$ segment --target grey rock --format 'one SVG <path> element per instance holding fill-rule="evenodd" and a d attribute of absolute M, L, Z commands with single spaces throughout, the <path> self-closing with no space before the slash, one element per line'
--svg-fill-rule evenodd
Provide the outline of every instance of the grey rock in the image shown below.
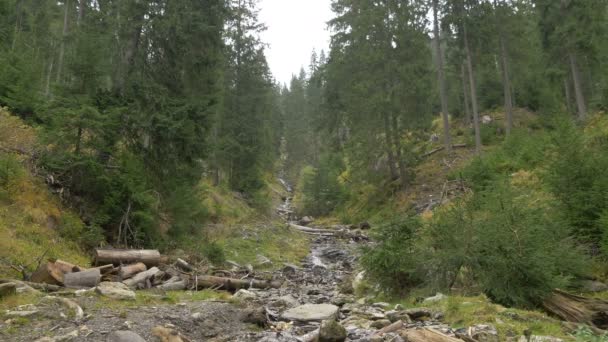
<path fill-rule="evenodd" d="M 115 331 L 108 335 L 107 340 L 107 342 L 147 342 L 141 336 L 131 331 Z"/>
<path fill-rule="evenodd" d="M 9 283 L 0 284 L 0 298 L 11 295 L 16 294 L 17 290 L 17 286 L 18 287 L 16 283 L 9 282 Z"/>
<path fill-rule="evenodd" d="M 313 218 L 309 216 L 304 216 L 306 217 L 301 218 L 298 222 L 299 225 L 306 226 L 314 222 L 314 220 Z"/>
<path fill-rule="evenodd" d="M 429 297 L 423 300 L 424 303 L 433 303 L 441 301 L 447 298 L 448 297 L 441 293 L 437 293 L 435 296 Z"/>
<path fill-rule="evenodd" d="M 588 280 L 589 281 L 585 281 L 581 282 L 581 288 L 583 292 L 601 292 L 608 291 L 608 285 L 604 283 L 598 281 L 594 281 Z"/>
<path fill-rule="evenodd" d="M 491 325 L 480 324 L 473 326 L 468 329 L 470 337 L 479 342 L 500 342 L 499 338 L 498 333 L 495 327 Z"/>
<path fill-rule="evenodd" d="M 347 333 L 346 329 L 335 320 L 326 320 L 321 323 L 321 326 L 319 332 L 318 342 L 341 342 L 345 341 L 347 337 Z"/>
<path fill-rule="evenodd" d="M 386 319 L 383 319 L 379 320 L 372 322 L 371 327 L 377 329 L 381 329 L 391 324 L 392 323 L 390 320 Z"/>
<path fill-rule="evenodd" d="M 524 336 L 521 336 L 518 341 L 519 342 L 564 342 L 563 340 L 558 338 L 545 336 L 533 336 L 535 335 L 531 336 L 529 340 Z"/>
<path fill-rule="evenodd" d="M 255 324 L 261 327 L 266 327 L 267 323 L 266 311 L 264 307 L 258 307 L 260 308 L 247 309 L 242 312 L 241 321 L 247 323 Z"/>
<path fill-rule="evenodd" d="M 136 296 L 134 291 L 130 290 L 128 286 L 122 283 L 114 282 L 101 282 L 95 289 L 96 292 L 103 296 L 114 299 L 123 300 L 135 300 Z"/>
<path fill-rule="evenodd" d="M 420 320 L 426 318 L 430 318 L 432 315 L 432 310 L 431 310 L 427 308 L 411 308 L 413 309 L 409 309 L 402 311 L 405 313 L 413 320 Z"/>
<path fill-rule="evenodd" d="M 283 313 L 281 317 L 285 320 L 294 321 L 306 322 L 327 320 L 331 319 L 335 319 L 339 309 L 337 306 L 329 304 L 306 304 L 289 310 Z"/>
<path fill-rule="evenodd" d="M 257 299 L 257 295 L 254 292 L 243 289 L 239 289 L 233 296 L 233 298 L 238 299 L 244 301 L 249 301 Z"/>
<path fill-rule="evenodd" d="M 257 266 L 262 267 L 268 267 L 272 265 L 272 261 L 268 258 L 264 256 L 259 254 L 256 258 L 256 262 Z"/>

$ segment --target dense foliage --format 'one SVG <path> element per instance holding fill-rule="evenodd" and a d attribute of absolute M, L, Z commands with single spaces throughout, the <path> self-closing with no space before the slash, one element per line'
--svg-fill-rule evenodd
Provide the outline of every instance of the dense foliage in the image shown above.
<path fill-rule="evenodd" d="M 212 0 L 196 1 L 89 1 L 85 0 L 43 1 L 1 0 L 0 8 L 0 104 L 8 106 L 31 124 L 40 126 L 46 147 L 39 159 L 46 172 L 54 176 L 55 185 L 66 188 L 66 198 L 77 208 L 87 225 L 105 230 L 106 237 L 123 245 L 160 244 L 164 239 L 163 230 L 175 237 L 198 233 L 207 216 L 198 184 L 203 177 L 213 178 L 215 183 L 242 193 L 246 199 L 259 204 L 258 198 L 263 191 L 262 173 L 271 169 L 278 152 L 278 138 L 281 134 L 277 90 L 269 73 L 258 33 L 265 28 L 257 20 L 257 2 Z"/>

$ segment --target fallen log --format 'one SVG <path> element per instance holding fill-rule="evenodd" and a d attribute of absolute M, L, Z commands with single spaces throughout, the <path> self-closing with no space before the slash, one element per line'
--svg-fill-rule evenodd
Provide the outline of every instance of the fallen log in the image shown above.
<path fill-rule="evenodd" d="M 130 287 L 135 287 L 140 284 L 145 284 L 150 278 L 154 277 L 156 273 L 160 272 L 160 270 L 156 267 L 152 267 L 152 268 L 146 271 L 137 274 L 133 277 L 129 279 L 123 281 L 123 285 L 124 284 Z"/>
<path fill-rule="evenodd" d="M 587 324 L 599 329 L 604 330 L 608 329 L 608 301 L 601 299 L 591 298 L 575 295 L 557 289 L 542 303 L 545 310 L 552 314 L 557 316 L 566 321 L 570 322 Z"/>
<path fill-rule="evenodd" d="M 65 289 L 62 287 L 57 285 L 42 283 L 37 283 L 26 281 L 7 279 L 0 279 L 0 284 L 13 283 L 17 284 L 21 284 L 25 286 L 33 288 L 33 289 L 42 291 L 47 292 L 55 292 Z"/>
<path fill-rule="evenodd" d="M 114 265 L 112 264 L 106 264 L 108 265 L 98 266 L 90 269 L 98 269 L 102 275 L 108 274 L 114 272 L 115 270 Z"/>
<path fill-rule="evenodd" d="M 168 282 L 164 284 L 162 284 L 156 287 L 158 289 L 166 291 L 176 291 L 185 290 L 187 286 L 187 281 L 183 280 L 179 280 L 181 281 L 172 282 Z"/>
<path fill-rule="evenodd" d="M 99 269 L 94 268 L 89 270 L 78 272 L 68 273 L 64 275 L 64 283 L 65 287 L 78 289 L 83 288 L 91 288 L 97 286 L 101 280 L 101 274 Z"/>
<path fill-rule="evenodd" d="M 445 149 L 445 145 L 441 147 L 437 148 L 430 151 L 422 155 L 423 158 L 425 158 L 433 155 Z M 458 148 L 465 148 L 468 146 L 465 144 L 455 144 L 451 147 L 455 149 Z"/>
<path fill-rule="evenodd" d="M 375 332 L 373 335 L 381 335 L 401 330 L 405 327 L 405 323 L 401 320 L 399 320 Z"/>
<path fill-rule="evenodd" d="M 255 288 L 259 289 L 278 288 L 282 285 L 278 282 L 249 279 L 237 279 L 220 277 L 210 276 L 196 276 L 191 278 L 190 284 L 198 290 L 206 288 L 213 288 L 231 291 L 235 291 L 241 289 Z"/>
<path fill-rule="evenodd" d="M 148 267 L 157 266 L 160 264 L 161 256 L 158 250 L 133 250 L 95 249 L 95 265 L 112 264 L 116 265 L 137 263 L 142 262 Z"/>
<path fill-rule="evenodd" d="M 56 261 L 49 260 L 46 264 L 42 265 L 31 275 L 30 280 L 35 283 L 43 283 L 55 285 L 63 285 L 64 279 L 64 275 L 69 273 L 82 271 L 84 269 L 73 264 L 60 260 L 54 260 Z"/>
<path fill-rule="evenodd" d="M 325 229 L 312 228 L 299 225 L 293 223 L 289 223 L 289 226 L 295 229 L 306 233 L 317 234 L 323 234 L 334 235 L 337 231 Z"/>
<path fill-rule="evenodd" d="M 194 269 L 189 263 L 184 260 L 180 258 L 178 258 L 175 264 L 181 269 L 187 272 L 192 272 Z"/>
<path fill-rule="evenodd" d="M 132 277 L 136 274 L 146 271 L 147 269 L 146 265 L 144 263 L 140 262 L 141 263 L 131 264 L 132 265 L 121 266 L 119 269 L 119 274 L 122 280 L 124 280 L 128 279 Z"/>
<path fill-rule="evenodd" d="M 436 330 L 429 328 L 423 328 L 421 329 L 415 328 L 402 331 L 401 336 L 409 342 L 462 342 L 462 340 L 444 334 Z"/>

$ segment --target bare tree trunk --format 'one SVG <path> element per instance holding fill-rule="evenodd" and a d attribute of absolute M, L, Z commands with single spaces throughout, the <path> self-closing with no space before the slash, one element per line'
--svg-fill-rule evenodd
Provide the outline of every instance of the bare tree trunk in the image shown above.
<path fill-rule="evenodd" d="M 44 94 L 46 98 L 49 98 L 50 96 L 50 87 L 51 79 L 53 71 L 54 63 L 54 58 L 51 57 L 51 58 L 47 72 L 45 83 L 45 89 Z"/>
<path fill-rule="evenodd" d="M 61 81 L 65 52 L 65 48 L 68 32 L 68 28 L 69 6 L 69 0 L 65 0 L 64 5 L 64 16 L 62 36 L 60 47 L 58 62 L 57 69 L 57 82 Z"/>
<path fill-rule="evenodd" d="M 131 71 L 135 55 L 139 47 L 143 25 L 144 17 L 148 9 L 147 5 L 145 4 L 136 4 L 136 6 L 141 6 L 137 11 L 135 15 L 129 18 L 127 26 L 128 28 L 128 37 L 124 49 L 121 48 L 119 66 L 116 70 L 114 78 L 116 83 L 115 88 L 120 95 L 124 94 L 124 90 L 127 78 Z"/>
<path fill-rule="evenodd" d="M 507 56 L 507 52 L 504 38 L 500 37 L 500 43 L 501 57 L 503 73 L 504 98 L 505 104 L 505 111 L 507 124 L 506 127 L 506 133 L 508 137 L 512 131 L 513 125 L 513 104 L 511 83 L 509 65 Z"/>
<path fill-rule="evenodd" d="M 447 154 L 451 154 L 452 152 L 448 106 L 447 88 L 445 76 L 443 56 L 441 45 L 438 12 L 438 0 L 433 0 L 434 26 L 435 46 L 435 50 L 437 57 L 437 65 L 438 81 L 440 92 L 441 103 L 444 134 L 444 142 Z"/>
<path fill-rule="evenodd" d="M 579 67 L 577 63 L 577 59 L 574 53 L 570 52 L 569 55 L 570 66 L 574 85 L 575 95 L 578 113 L 579 120 L 584 120 L 586 116 L 587 112 L 585 100 L 582 87 Z"/>
<path fill-rule="evenodd" d="M 466 70 L 466 64 L 464 61 L 461 65 L 461 72 L 462 86 L 464 102 L 465 118 L 465 123 L 467 127 L 471 124 L 471 113 L 469 100 L 468 87 L 467 77 Z"/>
<path fill-rule="evenodd" d="M 471 52 L 468 40 L 468 34 L 467 29 L 465 24 L 464 26 L 464 40 L 466 56 L 471 96 L 473 115 L 475 135 L 476 153 L 481 154 L 482 150 L 479 121 L 479 117 L 475 77 L 473 68 Z"/>
<path fill-rule="evenodd" d="M 398 178 L 397 171 L 395 168 L 395 158 L 393 150 L 392 136 L 390 128 L 390 121 L 388 112 L 384 112 L 383 116 L 384 122 L 385 133 L 386 141 L 386 147 L 388 158 L 389 168 L 390 172 L 391 180 L 395 180 Z"/>
<path fill-rule="evenodd" d="M 568 76 L 567 75 L 564 79 L 564 88 L 566 100 L 566 104 L 568 113 L 572 113 L 571 93 L 570 86 L 570 81 Z"/>
<path fill-rule="evenodd" d="M 15 51 L 14 50 L 16 46 L 21 29 L 21 21 L 22 15 L 21 17 L 22 0 L 18 0 L 16 4 L 16 18 L 14 34 L 12 43 L 11 47 L 11 51 Z"/>
<path fill-rule="evenodd" d="M 400 131 L 398 127 L 398 120 L 395 114 L 391 114 L 392 120 L 393 143 L 396 153 L 397 162 L 399 170 L 399 175 L 402 189 L 405 190 L 407 186 L 407 171 L 405 163 L 402 157 L 401 138 L 399 133 Z"/>
<path fill-rule="evenodd" d="M 78 8 L 77 25 L 79 27 L 84 17 L 85 10 L 86 6 L 86 0 L 79 0 Z"/>
<path fill-rule="evenodd" d="M 513 125 L 513 107 L 512 90 L 509 67 L 505 37 L 498 14 L 498 5 L 497 0 L 494 0 L 494 12 L 499 39 L 500 57 L 501 68 L 502 70 L 504 94 L 506 125 L 506 132 L 507 136 L 510 135 Z"/>

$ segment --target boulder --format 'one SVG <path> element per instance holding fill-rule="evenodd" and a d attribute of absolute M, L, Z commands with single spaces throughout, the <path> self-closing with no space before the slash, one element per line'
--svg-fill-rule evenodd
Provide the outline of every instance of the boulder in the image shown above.
<path fill-rule="evenodd" d="M 272 266 L 272 261 L 268 258 L 262 255 L 258 254 L 256 258 L 256 265 L 259 267 L 268 267 Z"/>
<path fill-rule="evenodd" d="M 257 308 L 250 308 L 243 311 L 241 315 L 241 321 L 245 323 L 255 324 L 261 327 L 266 327 L 267 323 L 266 311 L 264 307 Z"/>
<path fill-rule="evenodd" d="M 122 283 L 114 282 L 101 282 L 95 289 L 96 292 L 103 296 L 110 298 L 121 300 L 135 300 L 136 296 L 134 291 L 130 290 L 128 286 Z"/>
<path fill-rule="evenodd" d="M 371 327 L 377 329 L 381 329 L 389 325 L 394 322 L 389 321 L 391 320 L 385 319 L 379 319 L 381 320 L 374 321 L 371 325 Z"/>
<path fill-rule="evenodd" d="M 147 342 L 141 336 L 131 331 L 114 331 L 108 335 L 107 342 Z"/>
<path fill-rule="evenodd" d="M 307 322 L 328 320 L 336 318 L 339 308 L 337 306 L 329 304 L 306 304 L 289 310 L 283 313 L 281 317 L 285 320 L 292 321 Z"/>
<path fill-rule="evenodd" d="M 308 216 L 305 216 L 299 220 L 298 223 L 299 225 L 306 226 L 314 222 L 314 219 L 312 217 Z"/>
<path fill-rule="evenodd" d="M 243 289 L 239 289 L 233 296 L 233 298 L 238 299 L 244 301 L 248 301 L 257 299 L 257 295 L 254 292 Z"/>
<path fill-rule="evenodd" d="M 345 328 L 336 321 L 332 319 L 333 320 L 326 320 L 322 322 L 319 331 L 318 342 L 342 342 L 346 340 L 347 336 L 347 332 Z"/>
<path fill-rule="evenodd" d="M 424 303 L 433 303 L 441 301 L 447 298 L 447 296 L 441 293 L 437 293 L 435 296 L 429 297 L 423 300 Z"/>
<path fill-rule="evenodd" d="M 363 230 L 367 230 L 371 229 L 371 226 L 369 222 L 363 222 L 359 224 L 359 228 Z"/>
<path fill-rule="evenodd" d="M 0 298 L 11 295 L 16 294 L 17 290 L 17 284 L 15 283 L 10 282 L 8 283 L 0 284 Z"/>
<path fill-rule="evenodd" d="M 423 320 L 426 318 L 431 318 L 433 314 L 431 309 L 425 308 L 412 308 L 414 309 L 409 309 L 402 311 L 406 314 L 413 320 Z"/>
<path fill-rule="evenodd" d="M 491 325 L 480 324 L 473 326 L 468 329 L 470 337 L 479 342 L 500 342 L 499 338 L 498 333 L 495 327 Z"/>
<path fill-rule="evenodd" d="M 481 120 L 482 122 L 482 124 L 487 125 L 492 123 L 493 121 L 492 117 L 488 115 L 483 115 Z"/>
<path fill-rule="evenodd" d="M 589 281 L 585 281 L 581 282 L 581 290 L 584 292 L 601 292 L 608 291 L 608 285 L 602 282 L 587 280 Z"/>

